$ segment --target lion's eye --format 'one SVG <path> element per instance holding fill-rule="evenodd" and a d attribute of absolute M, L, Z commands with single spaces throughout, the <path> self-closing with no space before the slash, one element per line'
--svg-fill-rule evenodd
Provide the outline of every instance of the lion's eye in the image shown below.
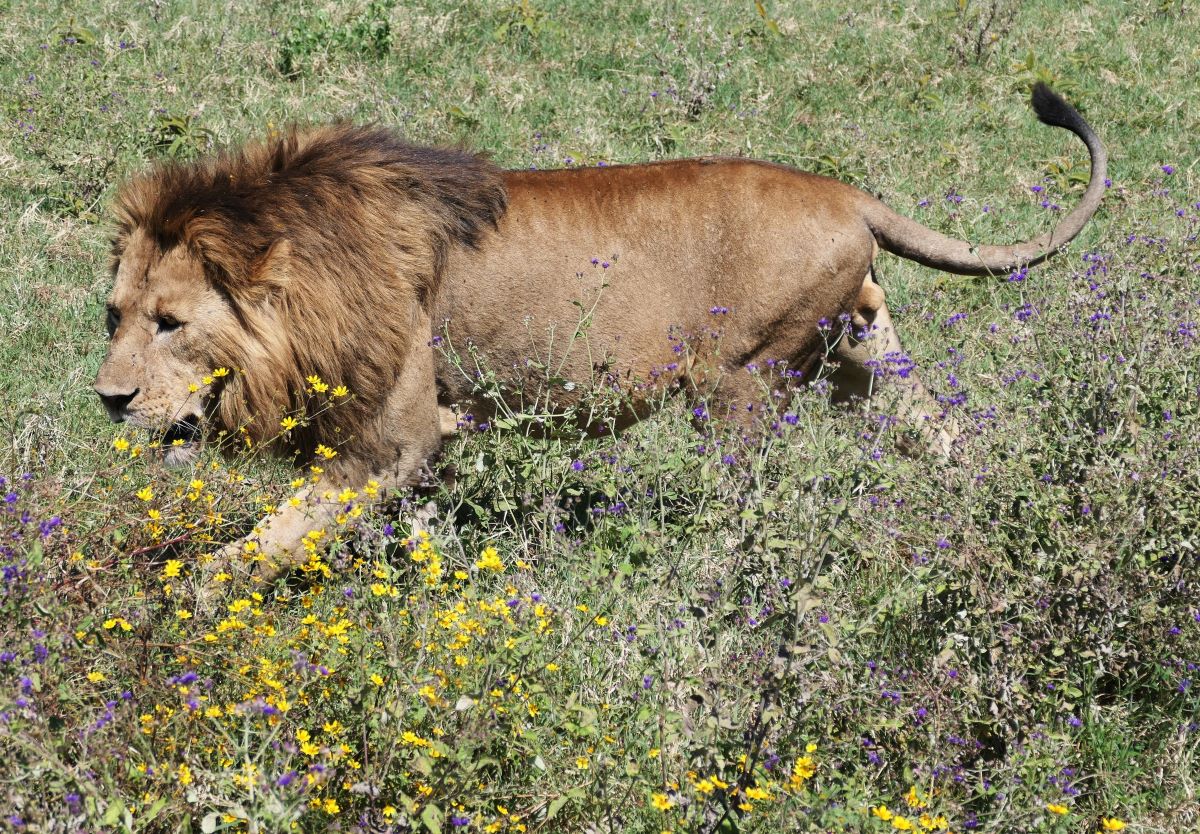
<path fill-rule="evenodd" d="M 176 331 L 182 326 L 182 322 L 172 316 L 166 315 L 162 315 L 156 318 L 157 334 L 167 334 Z"/>
<path fill-rule="evenodd" d="M 119 326 L 121 317 L 119 311 L 114 307 L 107 307 L 106 327 L 109 337 L 112 338 Z"/>

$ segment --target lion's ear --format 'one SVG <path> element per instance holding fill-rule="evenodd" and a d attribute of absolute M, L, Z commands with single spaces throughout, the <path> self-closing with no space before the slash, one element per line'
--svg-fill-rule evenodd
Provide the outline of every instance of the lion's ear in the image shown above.
<path fill-rule="evenodd" d="M 284 290 L 290 280 L 292 246 L 289 239 L 281 238 L 273 243 L 252 270 L 249 280 L 241 283 L 236 292 L 245 301 L 252 303 L 259 303 Z"/>

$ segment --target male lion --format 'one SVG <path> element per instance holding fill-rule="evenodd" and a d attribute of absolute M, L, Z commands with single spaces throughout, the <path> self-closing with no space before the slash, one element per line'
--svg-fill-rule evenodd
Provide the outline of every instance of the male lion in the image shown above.
<path fill-rule="evenodd" d="M 344 509 L 335 495 L 373 480 L 383 489 L 411 484 L 442 442 L 444 425 L 466 411 L 487 420 L 488 406 L 477 385 L 433 346 L 443 338 L 519 379 L 527 357 L 540 348 L 531 334 L 559 333 L 555 357 L 563 401 L 598 377 L 620 384 L 634 398 L 633 420 L 663 384 L 682 388 L 707 406 L 745 415 L 761 384 L 746 366 L 782 360 L 795 374 L 833 359 L 832 382 L 843 395 L 868 394 L 878 360 L 901 349 L 871 263 L 879 247 L 930 267 L 961 274 L 1000 275 L 1046 259 L 1075 236 L 1096 211 L 1105 188 L 1106 154 L 1096 134 L 1071 105 L 1039 83 L 1031 103 L 1040 121 L 1076 133 L 1091 152 L 1091 179 L 1081 201 L 1051 233 L 1011 246 L 978 245 L 946 237 L 894 212 L 872 196 L 840 182 L 767 162 L 722 158 L 552 171 L 502 171 L 472 153 L 411 146 L 384 129 L 337 126 L 298 130 L 195 164 L 166 164 L 127 183 L 119 192 L 112 266 L 115 284 L 108 307 L 109 349 L 94 386 L 112 418 L 160 432 L 168 463 L 186 463 L 202 437 L 217 429 L 259 442 L 278 436 L 283 415 L 305 410 L 306 377 L 313 375 L 353 392 L 339 407 L 315 413 L 288 434 L 287 444 L 310 460 L 320 442 L 338 448 L 321 484 L 308 487 L 250 534 L 260 543 L 257 574 L 267 580 L 298 562 L 306 533 L 327 526 Z M 921 427 L 934 450 L 947 453 L 952 432 L 930 418 L 936 406 L 915 375 L 903 378 L 902 416 Z M 870 339 L 842 338 L 830 352 L 823 323 L 841 315 L 874 332 Z M 680 360 L 679 339 L 720 330 L 719 349 Z M 579 326 L 581 301 L 589 320 L 586 349 L 570 350 L 563 342 Z M 214 378 L 218 366 L 235 372 Z"/>

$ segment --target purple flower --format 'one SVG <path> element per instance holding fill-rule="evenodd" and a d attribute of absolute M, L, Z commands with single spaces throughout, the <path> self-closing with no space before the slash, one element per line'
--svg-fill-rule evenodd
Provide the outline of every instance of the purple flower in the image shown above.
<path fill-rule="evenodd" d="M 577 472 L 583 471 L 586 469 L 586 465 L 583 461 L 579 460 L 573 460 L 571 464 L 572 469 Z"/>
<path fill-rule="evenodd" d="M 1172 175 L 1175 170 L 1173 166 L 1169 164 L 1164 164 L 1160 167 L 1164 174 L 1168 175 Z"/>
<path fill-rule="evenodd" d="M 471 818 L 466 816 L 462 816 L 455 814 L 450 817 L 451 824 L 456 827 L 464 827 L 470 824 Z"/>

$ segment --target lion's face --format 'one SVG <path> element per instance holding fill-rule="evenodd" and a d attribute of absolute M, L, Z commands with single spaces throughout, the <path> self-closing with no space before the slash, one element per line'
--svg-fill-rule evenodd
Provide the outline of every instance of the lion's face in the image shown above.
<path fill-rule="evenodd" d="M 117 255 L 116 281 L 108 305 L 109 350 L 93 386 L 114 422 L 124 422 L 149 430 L 162 441 L 166 463 L 178 466 L 191 460 L 197 453 L 207 406 L 214 395 L 212 344 L 214 334 L 228 330 L 234 322 L 234 312 L 227 299 L 211 285 L 200 262 L 180 245 L 164 251 L 152 237 L 135 229 Z"/>

